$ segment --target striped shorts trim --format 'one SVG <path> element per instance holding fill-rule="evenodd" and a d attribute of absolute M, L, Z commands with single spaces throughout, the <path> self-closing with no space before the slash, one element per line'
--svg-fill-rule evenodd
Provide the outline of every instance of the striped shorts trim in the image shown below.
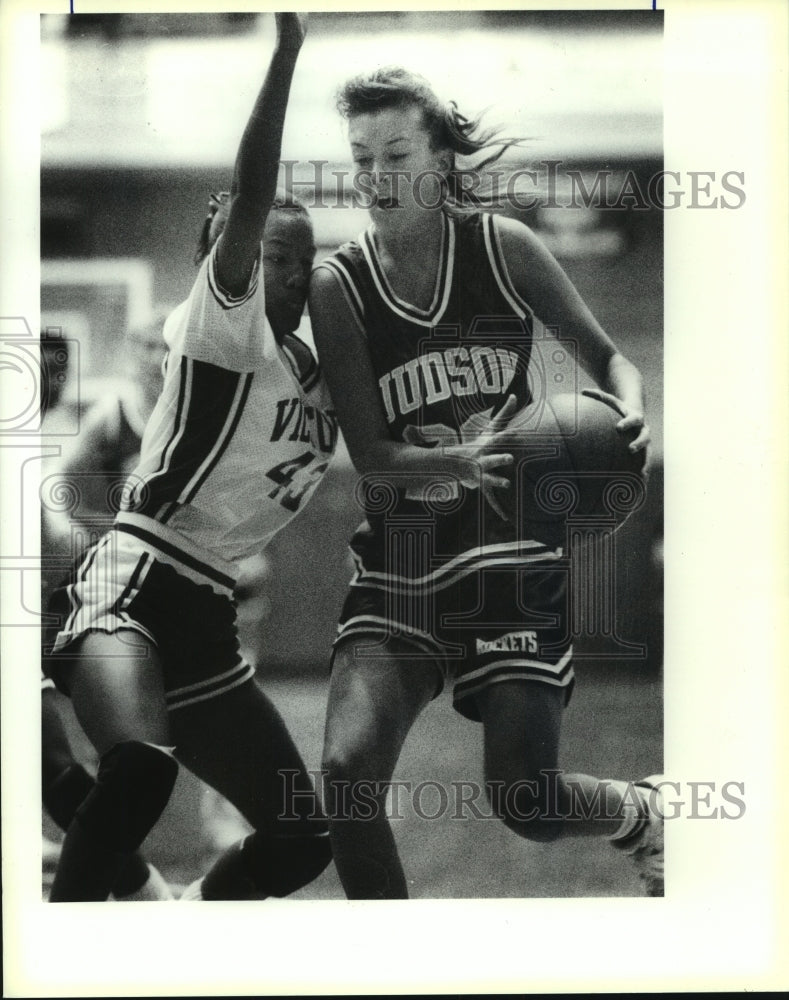
<path fill-rule="evenodd" d="M 211 678 L 199 682 L 166 692 L 166 700 L 168 709 L 173 710 L 208 700 L 232 690 L 254 677 L 254 668 L 243 659 L 237 667 L 219 674 Z"/>
<path fill-rule="evenodd" d="M 160 523 L 146 516 L 132 513 L 118 513 L 114 530 L 137 540 L 126 542 L 127 548 L 138 551 L 143 550 L 150 553 L 159 561 L 173 566 L 180 574 L 198 584 L 210 586 L 218 593 L 231 598 L 236 583 L 237 567 L 233 564 L 222 561 L 213 553 L 209 553 Z"/>
<path fill-rule="evenodd" d="M 452 685 L 454 706 L 459 713 L 479 722 L 480 716 L 475 696 L 490 685 L 507 681 L 531 681 L 564 691 L 566 704 L 574 686 L 573 655 L 567 617 L 567 567 L 551 554 L 513 566 L 477 564 L 477 572 L 458 575 L 451 584 L 401 595 L 379 586 L 351 585 L 341 615 L 335 647 L 365 636 L 371 645 L 365 650 L 360 641 L 359 663 L 386 655 L 385 640 L 404 641 L 435 663 L 447 687 Z"/>
<path fill-rule="evenodd" d="M 452 559 L 439 565 L 435 569 L 420 577 L 406 577 L 391 573 L 366 568 L 361 556 L 351 547 L 350 552 L 357 569 L 350 583 L 351 587 L 363 587 L 372 586 L 394 591 L 402 591 L 406 593 L 433 592 L 456 585 L 465 577 L 474 573 L 511 567 L 524 568 L 530 565 L 542 565 L 563 560 L 562 548 L 552 549 L 540 542 L 527 540 L 519 542 L 508 542 L 471 549 Z"/>
<path fill-rule="evenodd" d="M 191 554 L 184 572 L 172 551 L 166 551 L 166 559 L 159 559 L 159 546 L 152 547 L 140 533 L 122 529 L 110 531 L 83 559 L 70 582 L 54 591 L 48 610 L 61 616 L 64 623 L 50 652 L 44 655 L 44 670 L 60 687 L 58 667 L 73 657 L 72 645 L 89 633 L 115 634 L 124 629 L 141 635 L 156 648 L 161 659 L 167 708 L 174 710 L 222 695 L 254 677 L 254 668 L 240 655 L 232 590 L 219 585 L 215 576 L 196 567 Z M 134 642 L 130 638 L 129 655 L 135 655 Z"/>
<path fill-rule="evenodd" d="M 489 662 L 485 665 L 456 677 L 453 667 L 455 660 L 430 634 L 408 630 L 404 624 L 371 615 L 357 616 L 338 628 L 335 647 L 353 636 L 381 641 L 387 638 L 395 638 L 399 641 L 408 643 L 435 662 L 445 684 L 453 682 L 453 702 L 456 706 L 465 699 L 475 695 L 491 684 L 508 680 L 535 681 L 566 689 L 568 701 L 575 682 L 575 675 L 572 663 L 573 650 L 570 646 L 556 664 L 527 658 L 511 658 Z M 376 652 L 372 648 L 364 654 L 374 658 Z"/>
<path fill-rule="evenodd" d="M 468 697 L 473 696 L 492 684 L 504 681 L 534 681 L 566 689 L 568 699 L 575 681 L 575 676 L 572 664 L 572 647 L 570 647 L 557 663 L 553 664 L 543 661 L 516 658 L 494 661 L 466 674 L 456 681 L 453 692 L 453 701 L 457 703 Z"/>

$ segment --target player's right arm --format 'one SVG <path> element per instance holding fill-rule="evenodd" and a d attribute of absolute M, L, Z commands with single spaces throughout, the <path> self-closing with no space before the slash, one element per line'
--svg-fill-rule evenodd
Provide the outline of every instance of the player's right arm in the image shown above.
<path fill-rule="evenodd" d="M 256 262 L 268 212 L 276 192 L 283 129 L 292 78 L 297 58 L 306 33 L 306 15 L 291 13 L 276 13 L 277 40 L 266 77 L 246 126 L 236 158 L 228 220 L 216 251 L 216 277 L 223 290 L 232 295 L 241 295 L 246 291 Z"/>
<path fill-rule="evenodd" d="M 377 474 L 392 475 L 398 488 L 420 490 L 444 476 L 459 480 L 465 487 L 481 488 L 489 503 L 504 516 L 492 490 L 509 486 L 509 479 L 500 471 L 513 462 L 512 454 L 502 450 L 497 437 L 515 410 L 515 401 L 513 396 L 494 420 L 490 421 L 473 443 L 427 448 L 394 440 L 390 437 L 364 332 L 345 299 L 337 278 L 326 268 L 318 267 L 312 274 L 309 297 L 309 312 L 316 345 L 338 419 L 354 467 L 360 475 Z"/>

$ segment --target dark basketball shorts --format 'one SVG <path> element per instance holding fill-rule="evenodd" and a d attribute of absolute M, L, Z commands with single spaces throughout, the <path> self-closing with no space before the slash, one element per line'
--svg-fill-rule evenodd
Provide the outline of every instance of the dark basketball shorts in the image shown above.
<path fill-rule="evenodd" d="M 360 659 L 383 651 L 383 643 L 391 638 L 414 647 L 415 655 L 432 659 L 441 677 L 436 696 L 451 682 L 455 709 L 470 720 L 481 720 L 474 696 L 490 685 L 509 680 L 537 681 L 563 690 L 567 704 L 574 684 L 571 645 L 566 614 L 568 567 L 558 554 L 523 565 L 490 565 L 455 576 L 445 584 L 440 578 L 423 587 L 366 582 L 363 569 L 353 580 L 342 611 L 335 648 L 357 640 Z"/>
<path fill-rule="evenodd" d="M 135 640 L 135 632 L 155 645 L 162 665 L 167 707 L 172 710 L 217 697 L 249 680 L 255 671 L 241 656 L 238 639 L 232 577 L 196 557 L 195 551 L 158 550 L 148 539 L 145 543 L 115 527 L 80 559 L 70 577 L 53 591 L 47 610 L 59 630 L 53 642 L 46 644 L 42 657 L 43 673 L 68 695 L 61 669 L 79 655 L 78 641 L 92 632 L 116 633 L 123 629 L 130 656 L 143 654 L 147 646 Z"/>

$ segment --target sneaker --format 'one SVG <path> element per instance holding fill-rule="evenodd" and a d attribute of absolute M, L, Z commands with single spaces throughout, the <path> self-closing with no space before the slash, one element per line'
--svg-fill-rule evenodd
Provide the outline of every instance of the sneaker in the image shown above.
<path fill-rule="evenodd" d="M 203 878 L 201 877 L 189 885 L 183 892 L 179 898 L 179 901 L 183 902 L 196 901 L 203 901 L 202 888 Z"/>
<path fill-rule="evenodd" d="M 170 887 L 157 869 L 152 865 L 148 863 L 149 874 L 148 878 L 141 887 L 130 894 L 122 897 L 110 897 L 116 901 L 124 902 L 131 901 L 173 901 L 174 897 Z"/>
<path fill-rule="evenodd" d="M 631 844 L 623 849 L 632 859 L 636 867 L 639 877 L 645 886 L 647 897 L 664 897 L 664 819 L 663 796 L 660 786 L 664 779 L 662 775 L 653 775 L 635 783 L 636 787 L 648 790 L 644 798 L 649 811 L 646 824 Z"/>

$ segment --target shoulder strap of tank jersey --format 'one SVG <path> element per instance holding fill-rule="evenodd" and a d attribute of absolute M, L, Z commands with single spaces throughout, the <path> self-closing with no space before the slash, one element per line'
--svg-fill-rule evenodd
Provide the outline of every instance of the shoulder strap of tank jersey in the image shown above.
<path fill-rule="evenodd" d="M 335 275 L 348 305 L 360 329 L 364 331 L 365 327 L 364 318 L 364 305 L 362 296 L 358 286 L 358 274 L 351 255 L 346 247 L 341 247 L 337 252 L 319 263 L 316 268 L 325 268 Z"/>
<path fill-rule="evenodd" d="M 302 340 L 294 333 L 288 333 L 281 346 L 281 350 L 286 356 L 303 390 L 308 393 L 320 379 L 320 371 L 318 363 L 309 345 Z"/>
<path fill-rule="evenodd" d="M 533 310 L 518 293 L 513 284 L 507 269 L 501 245 L 500 236 L 495 216 L 489 213 L 482 213 L 482 224 L 486 250 L 491 269 L 500 290 L 513 309 L 520 318 L 533 317 Z"/>

